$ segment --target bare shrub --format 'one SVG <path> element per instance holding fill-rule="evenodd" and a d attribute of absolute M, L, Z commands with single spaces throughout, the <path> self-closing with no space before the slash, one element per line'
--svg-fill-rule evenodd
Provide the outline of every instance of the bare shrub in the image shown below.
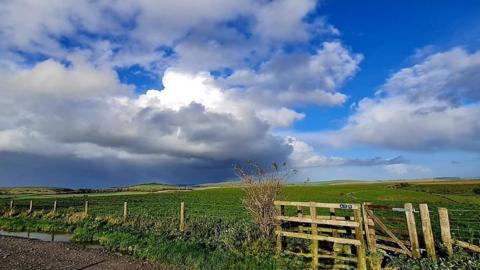
<path fill-rule="evenodd" d="M 275 217 L 278 213 L 274 205 L 274 201 L 279 198 L 285 181 L 290 175 L 295 173 L 296 171 L 288 169 L 284 163 L 281 168 L 275 163 L 272 164 L 272 169 L 268 171 L 264 170 L 260 165 L 251 161 L 244 167 L 238 164 L 234 167 L 236 173 L 241 179 L 245 193 L 244 203 L 246 210 L 250 212 L 253 217 L 255 222 L 266 236 L 271 236 L 273 232 L 273 228 L 276 223 Z"/>

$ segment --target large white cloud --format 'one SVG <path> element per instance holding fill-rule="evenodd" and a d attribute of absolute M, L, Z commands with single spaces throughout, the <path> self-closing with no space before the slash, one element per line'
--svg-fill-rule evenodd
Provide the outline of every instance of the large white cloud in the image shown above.
<path fill-rule="evenodd" d="M 6 79 L 13 71 L 0 72 L 2 80 L 7 82 L 8 88 L 2 89 L 0 98 L 2 115 L 0 119 L 0 150 L 61 154 L 80 153 L 84 156 L 87 149 L 103 152 L 107 155 L 115 154 L 116 157 L 139 157 L 152 155 L 219 160 L 235 159 L 239 160 L 260 156 L 268 156 L 273 159 L 276 154 L 283 160 L 289 152 L 289 146 L 284 144 L 282 139 L 269 134 L 269 125 L 257 117 L 252 107 L 230 101 L 226 93 L 210 84 L 208 75 L 189 75 L 170 71 L 165 74 L 164 81 L 165 87 L 162 91 L 152 90 L 137 97 L 124 92 L 124 86 L 111 78 L 109 73 L 97 73 L 99 83 L 87 83 L 97 81 L 89 69 L 72 67 L 67 68 L 59 63 L 48 61 L 39 64 L 30 69 L 16 71 L 20 76 L 29 76 L 22 81 L 13 76 L 11 80 Z M 8 93 L 9 89 L 21 92 L 23 95 L 12 95 Z M 89 93 L 100 90 L 109 90 L 107 95 L 99 91 L 96 96 Z M 39 74 L 40 84 L 35 78 Z"/>
<path fill-rule="evenodd" d="M 382 161 L 353 160 L 323 157 L 302 141 L 294 143 L 277 134 L 279 129 L 288 128 L 306 116 L 298 109 L 306 105 L 325 106 L 342 105 L 348 97 L 339 91 L 358 72 L 363 56 L 353 52 L 338 40 L 339 32 L 322 17 L 305 19 L 318 3 L 312 0 L 244 1 L 214 0 L 169 2 L 148 0 L 132 1 L 35 1 L 19 0 L 0 4 L 0 129 L 0 158 L 5 162 L 0 171 L 8 171 L 11 176 L 22 178 L 21 168 L 36 168 L 29 163 L 43 164 L 45 179 L 50 171 L 60 178 L 91 177 L 113 179 L 117 177 L 181 177 L 193 182 L 192 175 L 230 177 L 233 162 L 250 159 L 265 162 L 288 160 L 299 166 L 359 164 L 389 164 Z M 117 69 L 127 69 L 133 65 L 158 76 L 164 89 L 151 89 L 143 93 L 135 93 L 134 85 L 126 85 L 120 81 Z M 305 45 L 313 38 L 326 40 L 315 48 L 305 49 Z M 283 50 L 286 44 L 299 46 L 291 51 Z M 94 172 L 90 174 L 80 173 L 90 166 Z M 54 163 L 62 163 L 61 169 Z"/>
<path fill-rule="evenodd" d="M 479 99 L 480 88 L 479 77 L 474 74 L 480 74 L 480 52 L 471 53 L 461 48 L 455 48 L 448 51 L 431 55 L 422 62 L 410 67 L 401 70 L 392 75 L 382 87 L 376 97 L 363 99 L 357 106 L 353 115 L 349 118 L 347 123 L 341 130 L 328 133 L 318 134 L 320 139 L 332 145 L 341 146 L 356 144 L 366 144 L 384 148 L 421 151 L 428 150 L 462 149 L 468 151 L 480 151 L 480 103 Z"/>

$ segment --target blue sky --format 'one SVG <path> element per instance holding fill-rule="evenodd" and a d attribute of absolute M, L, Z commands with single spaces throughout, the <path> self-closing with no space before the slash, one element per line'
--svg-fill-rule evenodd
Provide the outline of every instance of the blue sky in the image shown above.
<path fill-rule="evenodd" d="M 182 1 L 89 1 L 67 2 L 56 0 L 38 2 L 25 0 L 5 3 L 0 6 L 0 130 L 0 185 L 116 186 L 151 181 L 175 183 L 192 183 L 221 181 L 233 177 L 232 164 L 252 160 L 266 165 L 274 161 L 286 162 L 300 171 L 293 181 L 339 179 L 387 179 L 456 176 L 477 178 L 480 174 L 480 27 L 480 6 L 477 1 L 344 1 L 326 0 L 228 1 L 224 0 Z"/>

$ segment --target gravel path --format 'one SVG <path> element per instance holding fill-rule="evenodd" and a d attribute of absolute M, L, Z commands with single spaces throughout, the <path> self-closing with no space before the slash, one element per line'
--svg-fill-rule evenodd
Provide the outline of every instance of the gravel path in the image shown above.
<path fill-rule="evenodd" d="M 111 270 L 115 269 L 136 270 L 148 270 L 152 269 L 163 270 L 173 270 L 173 268 L 157 265 L 136 259 L 131 257 L 112 253 L 103 249 L 86 249 L 81 246 L 72 243 L 50 242 L 45 242 L 39 240 L 0 236 L 0 269 L 17 270 L 38 270 L 42 269 L 63 270 L 79 270 L 83 269 L 90 270 Z"/>

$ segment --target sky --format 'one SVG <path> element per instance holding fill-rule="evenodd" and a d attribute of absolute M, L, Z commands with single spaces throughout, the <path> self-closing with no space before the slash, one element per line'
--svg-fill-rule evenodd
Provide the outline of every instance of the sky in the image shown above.
<path fill-rule="evenodd" d="M 299 171 L 290 181 L 346 179 L 372 180 L 438 177 L 480 177 L 480 6 L 476 0 L 446 1 L 246 0 L 240 1 L 220 0 L 178 1 L 131 0 L 65 1 L 61 0 L 0 0 L 0 186 L 39 185 L 75 187 L 98 187 L 121 186 L 152 181 L 181 184 L 210 183 L 234 178 L 233 165 L 251 160 L 266 166 L 273 162 L 284 163 Z"/>

